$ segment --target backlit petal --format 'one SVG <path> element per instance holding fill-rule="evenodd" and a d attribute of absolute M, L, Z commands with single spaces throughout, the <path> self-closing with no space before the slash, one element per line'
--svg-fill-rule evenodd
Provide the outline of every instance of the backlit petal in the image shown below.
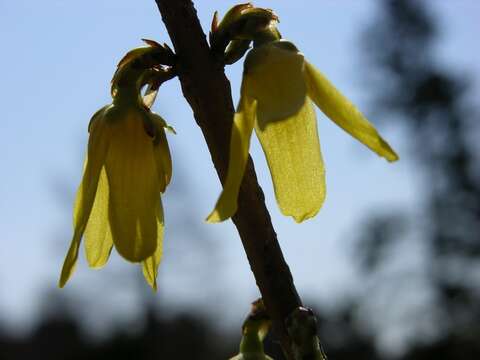
<path fill-rule="evenodd" d="M 77 230 L 75 232 L 72 240 L 62 268 L 60 279 L 58 284 L 60 288 L 63 288 L 75 270 L 78 257 L 80 242 L 82 234 Z"/>
<path fill-rule="evenodd" d="M 285 45 L 288 42 L 275 42 L 254 49 L 249 53 L 245 62 L 244 78 L 250 79 L 249 84 L 249 91 L 252 97 L 258 101 L 257 105 L 258 111 L 264 114 L 259 126 L 264 127 L 268 122 L 283 119 L 297 113 L 302 106 L 307 95 L 307 91 L 305 83 L 303 79 L 303 67 L 304 59 L 303 55 L 295 51 L 286 49 L 281 44 Z"/>
<path fill-rule="evenodd" d="M 312 65 L 305 61 L 305 80 L 307 84 L 309 95 L 322 112 L 338 125 L 352 136 L 361 142 L 379 155 L 391 162 L 398 160 L 398 156 L 385 140 L 381 137 L 374 127 L 353 104 L 338 91 L 329 81 L 325 76 Z"/>
<path fill-rule="evenodd" d="M 234 215 L 237 209 L 238 203 L 238 193 L 243 177 L 249 153 L 250 140 L 254 125 L 256 109 L 256 102 L 247 94 L 246 90 L 247 86 L 245 77 L 242 83 L 242 92 L 237 112 L 234 116 L 230 144 L 229 160 L 227 176 L 220 197 L 217 202 L 213 211 L 209 215 L 206 220 L 211 223 L 223 221 Z"/>
<path fill-rule="evenodd" d="M 325 172 L 319 142 L 315 112 L 310 100 L 306 99 L 305 103 L 297 114 L 281 120 L 269 123 L 263 128 L 256 126 L 256 133 L 259 139 L 266 157 L 274 185 L 275 195 L 281 211 L 285 215 L 293 217 L 297 223 L 316 215 L 324 202 L 325 196 Z M 257 111 L 257 122 L 261 123 L 264 113 Z"/>
<path fill-rule="evenodd" d="M 165 127 L 168 126 L 162 118 L 156 114 L 150 114 L 154 122 L 156 130 L 153 149 L 158 173 L 161 190 L 161 192 L 164 192 L 166 187 L 170 183 L 172 175 L 172 161 L 170 152 L 165 132 Z"/>
<path fill-rule="evenodd" d="M 152 138 L 146 134 L 143 124 L 143 115 L 139 110 L 135 109 L 124 115 L 124 118 L 112 124 L 112 138 L 106 161 L 106 169 L 110 193 L 109 200 L 109 219 L 114 243 L 117 250 L 125 259 L 134 262 L 139 262 L 151 256 L 157 247 L 157 234 L 156 213 L 160 198 L 160 188 L 153 150 Z"/>
<path fill-rule="evenodd" d="M 91 121 L 88 148 L 88 152 L 82 180 L 76 196 L 73 215 L 74 233 L 70 247 L 64 262 L 58 286 L 63 287 L 74 272 L 75 266 L 78 256 L 78 251 L 81 239 L 91 212 L 94 201 L 101 170 L 104 164 L 109 144 L 109 128 L 101 118 L 103 115 L 103 110 L 95 114 Z"/>
<path fill-rule="evenodd" d="M 108 260 L 113 245 L 113 241 L 109 224 L 108 211 L 109 193 L 108 182 L 105 167 L 103 167 L 100 176 L 97 188 L 94 204 L 84 233 L 86 257 L 90 267 L 96 268 L 100 268 L 104 266 Z"/>
<path fill-rule="evenodd" d="M 153 255 L 142 262 L 142 268 L 143 274 L 148 284 L 156 291 L 157 289 L 157 285 L 156 281 L 158 272 L 158 267 L 162 258 L 163 250 L 164 224 L 164 216 L 162 204 L 160 199 L 159 207 L 157 215 L 157 247 Z"/>

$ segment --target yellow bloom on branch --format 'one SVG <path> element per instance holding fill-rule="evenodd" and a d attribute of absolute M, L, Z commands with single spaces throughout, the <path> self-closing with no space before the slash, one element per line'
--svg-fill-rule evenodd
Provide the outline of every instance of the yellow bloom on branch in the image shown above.
<path fill-rule="evenodd" d="M 282 40 L 275 40 L 255 47 L 248 54 L 245 60 L 240 99 L 233 123 L 230 145 L 229 166 L 223 190 L 213 212 L 208 216 L 207 221 L 212 222 L 222 221 L 234 215 L 237 209 L 237 200 L 248 157 L 250 138 L 254 128 L 264 151 L 273 181 L 276 199 L 283 215 L 292 216 L 297 223 L 316 215 L 324 202 L 326 193 L 324 165 L 320 149 L 315 112 L 311 102 L 316 104 L 325 115 L 356 139 L 390 162 L 398 159 L 397 155 L 360 111 L 333 86 L 324 75 L 308 62 L 292 43 Z"/>
<path fill-rule="evenodd" d="M 100 268 L 105 265 L 114 246 L 120 255 L 129 261 L 142 264 L 144 276 L 152 288 L 156 288 L 157 269 L 161 259 L 164 228 L 164 217 L 160 194 L 164 192 L 171 179 L 172 171 L 172 163 L 165 132 L 169 128 L 163 119 L 146 107 L 140 93 L 146 71 L 132 61 L 144 55 L 151 48 L 140 48 L 129 53 L 122 61 L 112 83 L 113 103 L 100 109 L 92 118 L 89 127 L 88 153 L 85 162 L 83 178 L 75 200 L 73 221 L 74 225 L 74 234 L 62 270 L 59 286 L 63 287 L 74 272 L 82 236 L 84 237 L 86 257 L 90 268 Z"/>

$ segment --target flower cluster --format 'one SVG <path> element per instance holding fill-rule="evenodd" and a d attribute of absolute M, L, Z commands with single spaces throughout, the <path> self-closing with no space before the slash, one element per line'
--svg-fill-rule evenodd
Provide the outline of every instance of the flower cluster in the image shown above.
<path fill-rule="evenodd" d="M 250 4 L 242 4 L 232 8 L 219 23 L 215 13 L 210 39 L 213 56 L 222 58 L 226 64 L 234 63 L 246 54 L 238 108 L 234 116 L 230 142 L 228 171 L 223 189 L 214 209 L 206 220 L 210 222 L 222 221 L 234 215 L 237 209 L 238 195 L 248 159 L 250 141 L 254 128 L 268 162 L 278 204 L 282 213 L 300 222 L 317 215 L 326 196 L 325 171 L 320 148 L 314 104 L 330 119 L 357 140 L 388 161 L 396 161 L 399 157 L 361 112 L 331 84 L 327 78 L 309 62 L 293 43 L 282 39 L 277 27 L 278 18 L 270 9 L 255 8 Z M 164 223 L 161 195 L 169 184 L 172 174 L 172 162 L 165 132 L 173 130 L 161 117 L 150 110 L 161 83 L 173 77 L 174 53 L 166 46 L 147 39 L 148 46 L 129 51 L 120 62 L 112 80 L 112 102 L 95 113 L 89 125 L 90 133 L 83 177 L 74 205 L 74 235 L 62 269 L 59 285 L 63 287 L 74 272 L 82 236 L 84 238 L 87 261 L 92 268 L 99 268 L 105 265 L 113 247 L 128 261 L 142 264 L 143 273 L 148 283 L 155 289 L 158 266 L 161 260 Z M 143 86 L 148 86 L 145 96 L 141 93 Z"/>

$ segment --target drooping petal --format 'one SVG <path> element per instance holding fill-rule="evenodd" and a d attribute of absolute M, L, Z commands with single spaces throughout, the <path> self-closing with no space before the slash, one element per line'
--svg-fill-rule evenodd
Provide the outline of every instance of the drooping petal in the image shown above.
<path fill-rule="evenodd" d="M 142 271 L 147 283 L 151 286 L 153 290 L 157 291 L 157 285 L 156 281 L 158 272 L 158 267 L 162 258 L 163 250 L 164 224 L 164 216 L 163 207 L 160 199 L 159 207 L 157 215 L 157 247 L 153 255 L 143 261 L 142 266 Z"/>
<path fill-rule="evenodd" d="M 258 101 L 257 105 L 258 111 L 264 114 L 262 121 L 259 126 L 263 127 L 268 123 L 272 121 L 276 121 L 290 116 L 296 114 L 303 105 L 307 94 L 307 89 L 303 77 L 303 68 L 304 56 L 293 48 L 287 48 L 290 43 L 283 41 L 278 41 L 255 48 L 249 53 L 245 62 L 244 77 L 249 79 L 249 91 L 252 97 Z"/>
<path fill-rule="evenodd" d="M 75 232 L 65 259 L 64 262 L 61 273 L 58 285 L 62 289 L 66 283 L 73 274 L 75 270 L 78 257 L 79 248 L 82 234 L 77 230 Z"/>
<path fill-rule="evenodd" d="M 100 268 L 104 266 L 108 260 L 113 245 L 113 241 L 109 223 L 108 209 L 109 197 L 108 179 L 107 178 L 105 167 L 103 167 L 101 171 L 94 203 L 84 234 L 85 238 L 85 245 L 86 257 L 90 267 L 95 268 Z"/>
<path fill-rule="evenodd" d="M 74 233 L 71 244 L 63 265 L 59 282 L 59 286 L 63 287 L 74 272 L 75 266 L 78 256 L 78 252 L 82 236 L 92 209 L 96 193 L 101 170 L 104 164 L 109 145 L 109 135 L 110 129 L 102 119 L 103 113 L 101 110 L 95 114 L 91 121 L 87 157 L 82 180 L 75 199 L 73 218 L 74 228 Z"/>
<path fill-rule="evenodd" d="M 287 118 L 268 123 L 262 128 L 257 125 L 255 129 L 265 154 L 273 181 L 276 198 L 282 213 L 288 216 L 292 216 L 297 223 L 316 215 L 324 202 L 326 191 L 324 165 L 320 149 L 315 112 L 310 100 L 306 99 L 305 103 L 298 113 Z M 261 123 L 265 115 L 258 110 L 257 115 L 257 123 Z"/>
<path fill-rule="evenodd" d="M 104 113 L 97 113 L 98 118 L 92 119 L 90 128 L 90 132 L 87 155 L 84 167 L 84 172 L 81 185 L 80 186 L 75 200 L 73 216 L 74 226 L 81 228 L 83 233 L 93 205 L 102 167 L 104 166 L 110 142 L 110 127 L 101 118 Z"/>
<path fill-rule="evenodd" d="M 309 95 L 322 112 L 339 126 L 347 132 L 379 155 L 391 162 L 398 160 L 398 156 L 385 140 L 382 138 L 374 127 L 355 106 L 334 87 L 325 76 L 312 65 L 305 61 L 305 80 L 307 84 Z"/>
<path fill-rule="evenodd" d="M 216 204 L 214 209 L 205 220 L 211 223 L 223 221 L 234 215 L 237 209 L 238 203 L 238 193 L 243 177 L 248 158 L 251 134 L 255 123 L 256 103 L 249 95 L 246 90 L 247 86 L 246 82 L 249 80 L 243 79 L 241 97 L 238 109 L 234 116 L 230 144 L 229 161 L 227 175 L 222 192 Z"/>
<path fill-rule="evenodd" d="M 131 109 L 128 113 L 124 114 L 122 119 L 111 124 L 112 132 L 111 142 L 105 163 L 110 193 L 109 198 L 109 220 L 114 243 L 117 250 L 125 259 L 134 262 L 140 262 L 152 255 L 157 247 L 157 234 L 156 213 L 160 198 L 160 186 L 154 156 L 152 138 L 146 134 L 143 124 L 143 114 L 137 109 Z"/>
<path fill-rule="evenodd" d="M 151 113 L 150 115 L 154 122 L 156 131 L 154 140 L 153 144 L 154 154 L 162 193 L 164 192 L 166 187 L 170 182 L 172 175 L 172 161 L 171 156 L 166 137 L 165 130 L 168 126 L 165 121 L 159 115 Z"/>

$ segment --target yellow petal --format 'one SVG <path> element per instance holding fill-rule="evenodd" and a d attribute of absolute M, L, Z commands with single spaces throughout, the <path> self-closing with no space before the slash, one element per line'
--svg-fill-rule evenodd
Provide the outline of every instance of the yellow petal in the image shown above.
<path fill-rule="evenodd" d="M 143 274 L 147 282 L 152 288 L 153 290 L 157 291 L 157 285 L 156 281 L 158 272 L 158 267 L 162 258 L 163 250 L 164 224 L 164 216 L 162 204 L 160 199 L 159 207 L 157 215 L 157 247 L 153 255 L 142 262 L 142 268 Z"/>
<path fill-rule="evenodd" d="M 100 268 L 104 266 L 108 260 L 113 245 L 113 241 L 109 224 L 108 210 L 109 194 L 108 182 L 105 167 L 103 167 L 101 171 L 94 203 L 84 234 L 85 238 L 85 245 L 86 257 L 90 267 L 96 268 Z"/>
<path fill-rule="evenodd" d="M 320 149 L 315 112 L 310 100 L 306 99 L 305 103 L 298 113 L 285 119 L 268 123 L 263 129 L 257 125 L 256 132 L 265 154 L 273 181 L 276 198 L 282 213 L 288 216 L 292 216 L 297 223 L 316 215 L 324 202 L 325 196 L 325 174 L 324 165 Z M 260 123 L 265 115 L 258 110 L 257 115 L 257 122 Z"/>
<path fill-rule="evenodd" d="M 74 235 L 68 252 L 64 262 L 58 286 L 63 287 L 74 272 L 75 266 L 78 256 L 78 251 L 80 244 L 81 238 L 85 229 L 94 201 L 101 170 L 105 160 L 109 144 L 109 128 L 101 118 L 104 112 L 97 112 L 91 120 L 91 124 L 87 158 L 84 170 L 82 181 L 77 193 L 74 206 L 73 220 L 74 226 Z"/>
<path fill-rule="evenodd" d="M 92 119 L 91 124 L 89 141 L 88 145 L 88 149 L 82 182 L 77 192 L 74 207 L 73 219 L 75 228 L 81 228 L 82 235 L 84 230 L 93 205 L 101 170 L 104 164 L 108 150 L 110 134 L 110 127 L 100 118 L 104 113 L 98 113 L 98 119 Z"/>
<path fill-rule="evenodd" d="M 237 114 L 235 112 L 233 123 L 230 144 L 229 161 L 227 175 L 222 192 L 216 204 L 214 209 L 205 220 L 211 223 L 223 221 L 234 215 L 237 209 L 238 194 L 240 186 L 242 182 L 246 164 L 248 159 L 250 140 L 254 125 L 256 109 L 256 102 L 246 92 L 247 85 L 245 77 L 242 83 L 242 92 Z"/>
<path fill-rule="evenodd" d="M 156 213 L 160 198 L 160 186 L 154 156 L 152 138 L 147 135 L 144 129 L 143 122 L 144 114 L 138 109 L 133 109 L 120 119 L 110 125 L 112 129 L 112 136 L 110 146 L 105 163 L 110 193 L 109 200 L 109 220 L 114 243 L 117 250 L 125 259 L 134 262 L 140 262 L 152 255 L 157 247 L 157 234 Z"/>
<path fill-rule="evenodd" d="M 168 126 L 162 118 L 156 114 L 149 114 L 153 120 L 155 125 L 156 131 L 154 142 L 154 153 L 161 190 L 159 191 L 164 192 L 166 187 L 170 183 L 172 175 L 172 161 L 170 151 L 168 145 L 164 128 Z"/>
<path fill-rule="evenodd" d="M 381 137 L 374 127 L 353 104 L 338 91 L 329 81 L 325 76 L 312 65 L 305 61 L 305 80 L 307 84 L 309 95 L 322 112 L 338 125 L 352 136 L 361 142 L 379 155 L 391 162 L 398 160 L 398 156 L 385 140 Z"/>
<path fill-rule="evenodd" d="M 78 257 L 78 252 L 80 244 L 81 237 L 82 235 L 79 231 L 75 231 L 67 254 L 63 265 L 58 285 L 61 288 L 63 288 L 75 270 Z"/>
<path fill-rule="evenodd" d="M 256 48 L 249 53 L 245 62 L 244 78 L 249 78 L 248 91 L 257 102 L 258 111 L 264 114 L 262 122 L 258 124 L 262 127 L 268 122 L 282 119 L 297 113 L 304 103 L 307 93 L 307 89 L 303 77 L 303 68 L 304 56 L 296 51 L 285 49 L 286 42 L 279 41 Z"/>

